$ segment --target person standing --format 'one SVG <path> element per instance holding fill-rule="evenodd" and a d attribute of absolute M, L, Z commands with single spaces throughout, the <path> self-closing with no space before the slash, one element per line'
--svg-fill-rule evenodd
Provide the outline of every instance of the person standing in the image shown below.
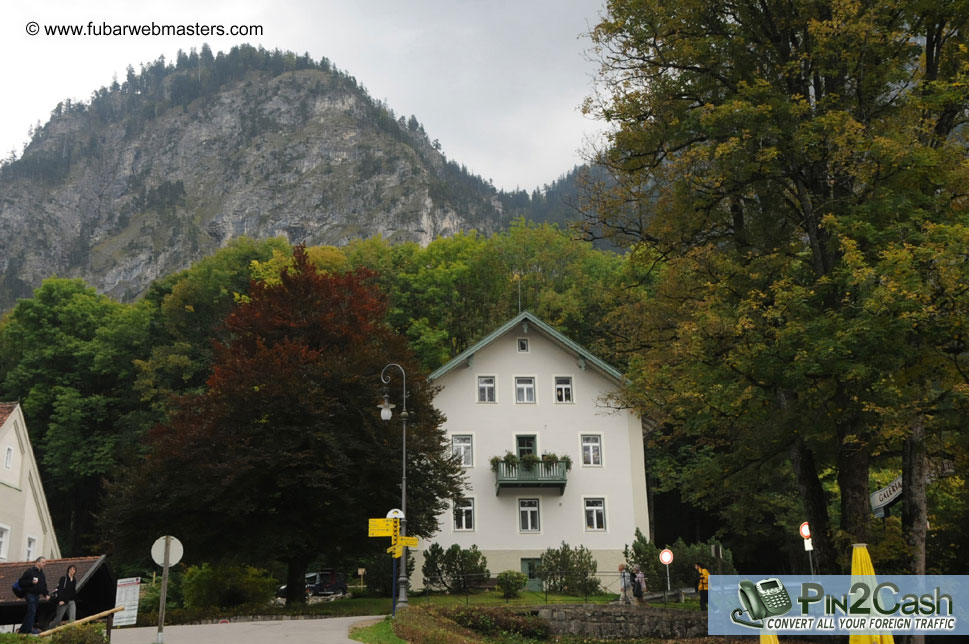
<path fill-rule="evenodd" d="M 639 564 L 634 564 L 633 571 L 634 583 L 635 581 L 634 590 L 634 595 L 639 605 L 645 605 L 645 601 L 644 596 L 646 592 L 646 587 L 645 576 L 641 569 Z"/>
<path fill-rule="evenodd" d="M 68 568 L 66 574 L 60 578 L 55 594 L 57 605 L 55 616 L 50 627 L 55 627 L 60 624 L 66 612 L 69 623 L 75 621 L 76 617 L 76 607 L 75 603 L 76 593 L 76 566 L 72 564 Z"/>
<path fill-rule="evenodd" d="M 631 604 L 630 596 L 631 592 L 631 576 L 626 570 L 625 563 L 619 563 L 618 570 L 620 574 L 620 585 L 621 589 L 620 598 L 620 602 L 627 605 Z"/>
<path fill-rule="evenodd" d="M 700 562 L 696 562 L 695 566 L 697 573 L 696 589 L 699 595 L 700 601 L 700 611 L 707 611 L 708 600 L 709 580 L 709 574 L 708 570 L 704 568 Z"/>
<path fill-rule="evenodd" d="M 46 557 L 38 557 L 35 561 L 35 565 L 25 571 L 19 581 L 19 585 L 25 592 L 24 598 L 27 604 L 27 611 L 23 622 L 18 632 L 22 634 L 35 634 L 40 632 L 34 626 L 40 597 L 47 599 L 48 595 L 46 580 L 43 570 L 46 564 Z"/>

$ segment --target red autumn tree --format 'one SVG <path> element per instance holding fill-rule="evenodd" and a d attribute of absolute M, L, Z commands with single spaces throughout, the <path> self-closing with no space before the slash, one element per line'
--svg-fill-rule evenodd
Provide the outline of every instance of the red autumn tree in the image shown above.
<path fill-rule="evenodd" d="M 232 340 L 216 346 L 214 368 L 204 393 L 179 399 L 169 424 L 155 428 L 149 435 L 146 459 L 132 468 L 118 485 L 105 522 L 120 549 L 145 548 L 160 534 L 176 534 L 185 544 L 186 552 L 201 558 L 243 557 L 250 561 L 280 560 L 288 566 L 288 600 L 302 601 L 303 573 L 317 555 L 345 559 L 388 544 L 367 539 L 367 518 L 381 516 L 400 503 L 401 424 L 381 421 L 376 407 L 384 391 L 378 374 L 389 361 L 401 364 L 408 373 L 408 526 L 411 534 L 430 535 L 436 528 L 436 515 L 444 509 L 447 499 L 460 495 L 461 470 L 446 451 L 440 416 L 431 403 L 432 391 L 404 340 L 385 324 L 386 303 L 368 271 L 335 275 L 317 273 L 302 247 L 295 248 L 293 266 L 282 274 L 280 284 L 252 283 L 249 300 L 240 304 L 224 322 Z"/>

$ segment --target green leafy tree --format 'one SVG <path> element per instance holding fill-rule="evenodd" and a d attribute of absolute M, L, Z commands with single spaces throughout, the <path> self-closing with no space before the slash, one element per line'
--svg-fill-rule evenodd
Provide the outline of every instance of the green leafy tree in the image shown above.
<path fill-rule="evenodd" d="M 403 557 L 395 560 L 380 548 L 380 552 L 374 552 L 363 558 L 358 560 L 366 570 L 366 586 L 368 591 L 376 595 L 391 597 L 400 576 L 399 569 Z M 416 564 L 412 549 L 407 549 L 407 579 L 412 579 Z"/>
<path fill-rule="evenodd" d="M 588 193 L 588 234 L 609 236 L 635 248 L 629 259 L 647 273 L 646 294 L 613 315 L 614 328 L 630 355 L 630 384 L 623 398 L 658 422 L 649 439 L 668 456 L 661 485 L 679 488 L 692 503 L 726 509 L 722 516 L 742 523 L 742 509 L 722 493 L 749 500 L 756 490 L 781 492 L 788 507 L 802 507 L 811 523 L 816 555 L 824 571 L 840 567 L 835 554 L 871 537 L 869 473 L 898 463 L 905 446 L 907 475 L 923 466 L 928 437 L 949 446 L 955 419 L 965 405 L 964 292 L 950 287 L 954 279 L 965 279 L 966 261 L 954 263 L 944 241 L 964 240 L 967 223 L 962 187 L 969 173 L 961 127 L 969 100 L 966 38 L 969 15 L 959 2 L 820 2 L 812 3 L 613 0 L 592 35 L 602 66 L 600 90 L 585 108 L 612 125 L 607 145 L 596 158 L 611 176 Z M 924 497 L 913 484 L 906 491 L 913 572 L 924 568 Z"/>
<path fill-rule="evenodd" d="M 307 564 L 321 553 L 343 558 L 365 554 L 377 546 L 363 537 L 369 516 L 399 502 L 400 429 L 398 424 L 381 422 L 375 408 L 383 391 L 379 376 L 387 361 L 396 360 L 408 372 L 408 526 L 411 534 L 426 536 L 437 529 L 436 517 L 460 491 L 462 475 L 457 462 L 446 452 L 440 416 L 431 403 L 432 392 L 401 337 L 386 326 L 384 298 L 365 271 L 328 276 L 317 272 L 301 247 L 295 249 L 293 266 L 283 271 L 279 284 L 252 283 L 248 298 L 234 309 L 224 323 L 230 338 L 216 346 L 216 359 L 204 392 L 180 398 L 168 422 L 149 433 L 147 458 L 127 471 L 114 488 L 104 525 L 123 554 L 142 548 L 158 530 L 179 531 L 188 549 L 202 557 L 244 556 L 251 561 L 279 560 L 287 565 L 287 601 L 304 602 L 303 577 Z M 228 541 L 225 535 L 246 535 Z"/>
<path fill-rule="evenodd" d="M 94 521 L 103 501 L 102 480 L 112 478 L 120 462 L 138 447 L 143 431 L 152 419 L 141 407 L 131 386 L 135 372 L 134 361 L 148 353 L 149 315 L 146 306 L 125 306 L 100 295 L 82 281 L 52 278 L 44 281 L 31 299 L 22 299 L 0 327 L 0 391 L 4 400 L 21 400 L 48 493 L 48 501 L 64 553 L 89 552 L 99 539 Z"/>
<path fill-rule="evenodd" d="M 619 255 L 594 250 L 590 244 L 572 239 L 568 234 L 551 225 L 534 225 L 518 219 L 509 231 L 486 238 L 470 232 L 436 240 L 423 249 L 415 244 L 391 245 L 381 238 L 351 243 L 345 250 L 351 266 L 375 270 L 390 302 L 389 320 L 396 330 L 406 335 L 426 368 L 435 369 L 526 308 L 596 352 L 612 358 L 610 346 L 603 341 L 599 322 L 614 305 L 621 267 Z"/>
<path fill-rule="evenodd" d="M 289 256 L 292 250 L 282 238 L 259 241 L 240 236 L 218 252 L 195 263 L 190 268 L 154 282 L 142 300 L 151 311 L 151 354 L 137 362 L 136 388 L 142 399 L 158 412 L 165 412 L 170 396 L 199 390 L 209 376 L 214 356 L 213 341 L 224 341 L 229 337 L 223 322 L 236 304 L 237 297 L 247 295 L 254 268 L 261 262 L 269 262 L 275 253 Z"/>

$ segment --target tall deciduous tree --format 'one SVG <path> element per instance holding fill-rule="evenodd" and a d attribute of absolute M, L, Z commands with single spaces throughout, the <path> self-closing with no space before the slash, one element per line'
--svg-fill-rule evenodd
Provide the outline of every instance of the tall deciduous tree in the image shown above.
<path fill-rule="evenodd" d="M 92 551 L 97 541 L 95 516 L 102 504 L 102 480 L 111 477 L 126 454 L 137 448 L 142 429 L 148 425 L 149 417 L 140 407 L 131 385 L 135 371 L 134 361 L 147 355 L 149 316 L 146 306 L 125 306 L 98 294 L 82 280 L 46 279 L 31 299 L 22 299 L 0 327 L 0 399 L 21 399 L 45 482 L 49 485 L 47 498 L 63 552 L 75 555 Z"/>
<path fill-rule="evenodd" d="M 151 285 L 143 300 L 151 312 L 151 354 L 137 363 L 138 368 L 135 386 L 143 401 L 158 413 L 165 413 L 170 395 L 187 393 L 201 388 L 210 374 L 213 357 L 213 340 L 226 340 L 223 321 L 235 305 L 236 298 L 248 292 L 254 263 L 268 260 L 277 252 L 291 252 L 288 243 L 279 238 L 257 241 L 241 236 L 216 253 L 197 262 L 187 269 L 158 280 Z"/>
<path fill-rule="evenodd" d="M 350 264 L 376 270 L 391 302 L 390 321 L 398 330 L 407 335 L 425 367 L 433 370 L 523 309 L 532 311 L 584 345 L 601 352 L 599 322 L 611 303 L 611 288 L 618 282 L 621 262 L 617 254 L 597 251 L 589 244 L 571 239 L 568 234 L 551 225 L 533 225 L 518 219 L 509 231 L 487 238 L 471 233 L 436 240 L 423 249 L 414 244 L 391 245 L 377 238 L 350 244 L 346 250 Z"/>
<path fill-rule="evenodd" d="M 611 0 L 607 15 L 591 34 L 602 62 L 601 91 L 586 108 L 614 126 L 598 161 L 611 171 L 612 180 L 590 193 L 589 233 L 609 235 L 639 248 L 632 260 L 656 267 L 649 299 L 615 318 L 635 356 L 627 400 L 663 422 L 656 441 L 680 448 L 687 471 L 670 468 L 669 481 L 701 503 L 736 508 L 711 481 L 726 482 L 754 493 L 794 487 L 811 522 L 817 555 L 824 569 L 835 569 L 835 545 L 869 537 L 869 472 L 873 465 L 900 456 L 902 440 L 910 439 L 908 466 L 918 468 L 923 431 L 941 432 L 952 423 L 944 417 L 964 403 L 965 366 L 964 294 L 942 278 L 942 266 L 966 279 L 965 260 L 954 260 L 941 238 L 963 239 L 967 225 L 965 186 L 969 175 L 963 126 L 969 101 L 967 32 L 969 15 L 964 2 L 822 0 L 805 2 Z M 822 473 L 833 472 L 839 503 L 840 529 L 832 527 Z"/>
<path fill-rule="evenodd" d="M 375 546 L 366 538 L 368 517 L 381 516 L 399 503 L 401 424 L 381 422 L 376 407 L 384 390 L 378 375 L 391 360 L 404 366 L 408 376 L 408 524 L 412 534 L 427 535 L 436 530 L 436 516 L 460 490 L 461 471 L 445 448 L 440 416 L 431 403 L 432 391 L 403 340 L 384 321 L 387 306 L 367 271 L 328 276 L 317 272 L 302 247 L 296 247 L 292 263 L 274 284 L 253 282 L 248 298 L 225 319 L 228 339 L 217 345 L 213 372 L 202 394 L 181 398 L 169 422 L 150 433 L 148 457 L 126 474 L 107 517 L 107 525 L 122 547 L 142 547 L 162 531 L 177 532 L 191 551 L 203 557 L 242 556 L 257 560 L 281 560 L 288 565 L 289 600 L 303 601 L 303 574 L 308 563 L 319 554 L 332 557 L 357 555 Z"/>

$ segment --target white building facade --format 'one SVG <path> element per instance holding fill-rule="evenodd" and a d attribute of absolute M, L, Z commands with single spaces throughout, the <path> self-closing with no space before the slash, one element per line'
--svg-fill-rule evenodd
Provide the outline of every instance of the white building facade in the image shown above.
<path fill-rule="evenodd" d="M 454 451 L 461 456 L 470 490 L 439 518 L 439 533 L 421 545 L 422 550 L 434 541 L 444 547 L 477 545 L 487 558 L 492 575 L 504 570 L 523 571 L 533 578 L 539 557 L 549 547 L 584 545 L 592 551 L 600 571 L 615 571 L 623 558 L 623 547 L 633 541 L 636 527 L 649 534 L 642 426 L 637 414 L 610 407 L 605 399 L 621 386 L 622 374 L 526 311 L 430 375 L 434 385 L 442 387 L 434 402 L 446 417 L 445 428 Z M 493 456 L 503 460 L 507 452 L 521 460 L 531 453 L 548 461 L 530 466 L 499 463 L 496 472 L 491 463 Z M 418 556 L 418 571 L 424 557 Z"/>
<path fill-rule="evenodd" d="M 13 562 L 30 561 L 40 556 L 55 559 L 60 557 L 60 551 L 54 531 L 40 477 L 29 439 L 23 415 L 19 403 L 0 403 L 0 562 Z"/>

